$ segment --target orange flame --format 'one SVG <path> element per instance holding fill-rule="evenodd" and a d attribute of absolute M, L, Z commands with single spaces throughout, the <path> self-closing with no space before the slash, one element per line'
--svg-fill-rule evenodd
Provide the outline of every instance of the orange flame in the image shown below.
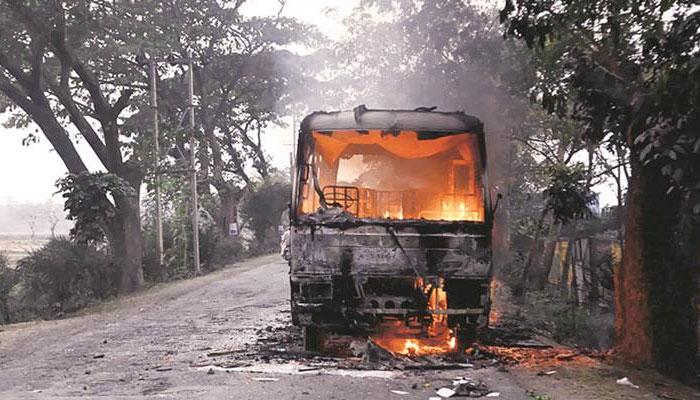
<path fill-rule="evenodd" d="M 456 348 L 457 341 L 453 331 L 447 325 L 447 317 L 443 314 L 435 314 L 432 319 L 432 323 L 428 326 L 409 327 L 400 320 L 391 320 L 383 322 L 376 330 L 376 334 L 370 337 L 376 344 L 396 354 L 415 356 L 449 353 Z M 417 288 L 421 288 L 428 297 L 428 310 L 447 310 L 447 294 L 441 286 L 443 282 L 439 282 L 438 286 L 434 287 L 430 283 L 426 283 L 421 279 L 417 279 L 415 283 Z"/>
<path fill-rule="evenodd" d="M 404 345 L 403 354 L 409 354 L 413 355 L 417 354 L 420 350 L 420 346 L 416 340 L 412 339 L 407 339 Z"/>

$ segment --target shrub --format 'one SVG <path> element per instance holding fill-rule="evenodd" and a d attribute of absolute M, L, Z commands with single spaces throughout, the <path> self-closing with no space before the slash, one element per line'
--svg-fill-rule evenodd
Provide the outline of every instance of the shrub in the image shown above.
<path fill-rule="evenodd" d="M 8 302 L 11 290 L 16 283 L 16 275 L 14 270 L 9 267 L 9 262 L 7 257 L 4 253 L 0 253 L 0 324 L 10 323 L 10 311 L 8 306 Z"/>
<path fill-rule="evenodd" d="M 105 250 L 92 245 L 75 243 L 64 238 L 53 239 L 41 248 L 33 251 L 27 256 L 19 261 L 17 270 L 24 288 L 22 299 L 22 306 L 41 315 L 49 316 L 53 313 L 76 310 L 97 299 L 102 299 L 116 294 L 119 281 L 119 271 Z"/>
<path fill-rule="evenodd" d="M 200 258 L 204 267 L 209 270 L 213 270 L 219 267 L 232 263 L 241 259 L 244 254 L 244 248 L 239 238 L 230 237 L 212 225 L 204 230 L 200 231 Z"/>
<path fill-rule="evenodd" d="M 548 332 L 554 339 L 560 342 L 584 347 L 601 349 L 608 348 L 612 345 L 613 327 L 613 314 L 608 310 L 599 310 L 595 311 L 587 305 L 577 305 L 560 297 L 554 290 L 546 290 L 537 292 L 528 292 L 526 296 L 525 310 L 527 322 L 533 325 L 540 330 Z"/>
<path fill-rule="evenodd" d="M 280 235 L 277 230 L 277 228 L 281 221 L 283 212 L 287 209 L 291 196 L 291 187 L 290 183 L 280 177 L 276 177 L 267 179 L 252 192 L 248 193 L 243 199 L 241 207 L 241 213 L 246 220 L 255 237 L 255 242 L 252 247 L 252 255 L 261 254 L 279 251 L 279 245 Z"/>

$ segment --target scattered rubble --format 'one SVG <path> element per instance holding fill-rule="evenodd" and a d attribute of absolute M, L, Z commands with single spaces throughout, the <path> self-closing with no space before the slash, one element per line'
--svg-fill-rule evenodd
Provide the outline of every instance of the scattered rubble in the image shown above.
<path fill-rule="evenodd" d="M 218 351 L 213 351 L 209 353 L 207 353 L 207 357 L 215 357 L 232 354 L 239 353 L 243 352 L 243 350 L 222 350 Z"/>
<path fill-rule="evenodd" d="M 445 388 L 441 388 L 436 391 L 436 394 L 442 398 L 449 398 L 455 395 L 456 391 L 450 388 L 446 388 L 445 386 Z"/>
<path fill-rule="evenodd" d="M 367 340 L 366 348 L 362 359 L 364 363 L 378 363 L 384 361 L 393 361 L 397 356 L 393 353 L 376 344 L 373 340 Z"/>
<path fill-rule="evenodd" d="M 461 377 L 453 382 L 453 386 L 456 396 L 471 397 L 482 397 L 491 392 L 486 385 L 486 384 L 480 381 L 475 381 L 468 378 Z"/>
<path fill-rule="evenodd" d="M 555 374 L 558 372 L 555 370 L 552 370 L 548 371 L 541 371 L 537 373 L 537 376 L 550 376 Z"/>
<path fill-rule="evenodd" d="M 550 376 L 557 373 L 556 366 L 563 362 L 572 362 L 588 356 L 584 351 L 553 347 L 538 339 L 534 333 L 516 325 L 492 327 L 480 342 L 475 344 L 462 354 L 437 354 L 423 355 L 394 353 L 369 339 L 347 335 L 326 335 L 324 353 L 303 351 L 301 331 L 288 323 L 288 316 L 278 317 L 279 323 L 257 329 L 257 341 L 244 349 L 218 348 L 202 348 L 203 354 L 191 365 L 209 374 L 216 371 L 295 375 L 336 375 L 393 379 L 403 376 L 408 371 L 418 376 L 425 371 L 436 370 L 458 370 L 465 374 L 467 370 L 494 367 L 503 372 L 509 372 L 505 365 L 518 364 L 532 364 L 540 367 L 538 376 Z M 416 382 L 411 385 L 413 390 L 435 388 L 435 395 L 430 399 L 461 398 L 500 398 L 501 393 L 490 388 L 483 382 L 462 375 L 451 382 L 451 386 L 444 383 Z M 390 394 L 403 397 L 411 393 L 398 389 L 391 389 Z M 260 382 L 275 382 L 278 378 L 252 378 Z"/>
<path fill-rule="evenodd" d="M 633 384 L 631 380 L 627 377 L 624 377 L 619 379 L 615 382 L 619 385 L 627 386 L 631 387 L 635 389 L 639 389 L 640 387 L 637 385 Z"/>

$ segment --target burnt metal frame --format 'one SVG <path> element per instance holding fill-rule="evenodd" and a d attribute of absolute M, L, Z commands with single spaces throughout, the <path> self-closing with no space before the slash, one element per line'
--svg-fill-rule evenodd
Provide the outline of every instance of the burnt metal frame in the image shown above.
<path fill-rule="evenodd" d="M 359 206 L 360 194 L 359 188 L 352 186 L 330 185 L 323 187 L 322 192 L 327 203 L 331 205 L 337 205 L 350 212 L 355 216 L 359 216 Z M 350 211 L 351 206 L 355 208 L 354 212 Z M 352 195 L 350 192 L 354 192 L 354 198 Z"/>

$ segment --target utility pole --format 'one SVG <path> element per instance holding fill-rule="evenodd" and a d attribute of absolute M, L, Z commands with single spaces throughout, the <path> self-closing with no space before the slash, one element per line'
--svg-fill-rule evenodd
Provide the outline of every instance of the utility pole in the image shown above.
<path fill-rule="evenodd" d="M 191 50 L 186 58 L 179 58 L 172 54 L 164 59 L 152 58 L 141 48 L 136 57 L 136 61 L 141 65 L 149 65 L 150 71 L 151 106 L 154 114 L 154 148 L 156 153 L 154 157 L 156 200 L 156 222 L 157 246 L 156 250 L 159 261 L 162 265 L 163 259 L 162 205 L 161 205 L 159 159 L 160 152 L 159 147 L 159 126 L 157 104 L 157 91 L 156 68 L 158 62 L 169 62 L 172 66 L 188 64 L 188 107 L 190 134 L 189 142 L 190 148 L 189 168 L 191 189 L 191 195 L 193 240 L 194 276 L 201 274 L 199 246 L 199 212 L 197 188 L 196 163 L 195 119 L 194 100 L 194 81 L 193 70 L 194 64 Z"/>
<path fill-rule="evenodd" d="M 151 106 L 153 113 L 153 136 L 154 146 L 153 167 L 155 174 L 154 178 L 156 217 L 155 215 L 156 235 L 156 256 L 158 260 L 159 266 L 163 266 L 164 256 L 162 220 L 161 188 L 160 181 L 159 160 L 160 156 L 159 139 L 159 120 L 157 96 L 157 79 L 156 74 L 157 72 L 155 59 L 149 62 L 150 74 Z"/>
<path fill-rule="evenodd" d="M 199 213 L 197 187 L 197 181 L 195 159 L 196 152 L 195 133 L 194 89 L 193 64 L 192 53 L 190 49 L 187 60 L 188 64 L 188 98 L 190 134 L 190 177 L 192 210 L 193 240 L 194 272 L 195 277 L 201 273 L 200 263 L 199 242 Z"/>

